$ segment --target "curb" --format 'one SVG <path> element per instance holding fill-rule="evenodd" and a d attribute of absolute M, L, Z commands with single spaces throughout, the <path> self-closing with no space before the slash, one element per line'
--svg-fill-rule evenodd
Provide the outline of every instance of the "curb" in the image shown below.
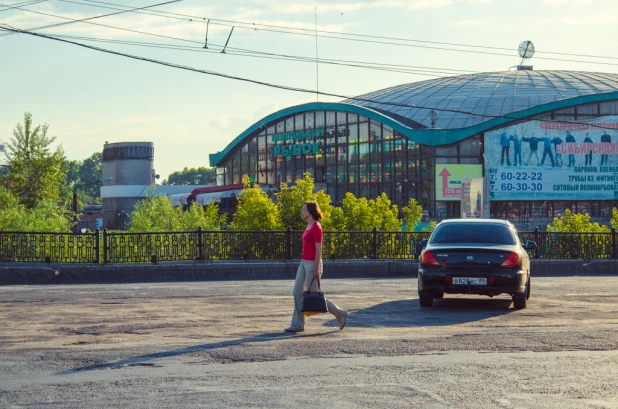
<path fill-rule="evenodd" d="M 0 265 L 0 285 L 123 283 L 155 282 L 199 281 L 252 280 L 295 279 L 299 260 L 284 262 L 198 262 L 161 264 L 75 265 L 38 265 L 34 264 L 25 266 Z M 418 266 L 417 260 L 358 260 L 340 261 L 324 260 L 325 278 L 357 278 L 416 277 Z M 618 260 L 538 260 L 531 260 L 532 276 L 575 276 L 618 275 Z"/>

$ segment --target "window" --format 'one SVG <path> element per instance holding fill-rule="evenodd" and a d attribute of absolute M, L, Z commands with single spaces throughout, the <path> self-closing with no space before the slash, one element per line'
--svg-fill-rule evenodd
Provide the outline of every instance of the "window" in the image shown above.
<path fill-rule="evenodd" d="M 327 111 L 326 114 L 326 125 L 328 126 L 332 126 L 336 125 L 336 113 L 331 111 Z"/>
<path fill-rule="evenodd" d="M 459 141 L 460 156 L 472 156 L 477 158 L 481 156 L 481 146 L 480 139 L 475 137 L 466 139 L 460 142 Z"/>
<path fill-rule="evenodd" d="M 337 125 L 346 125 L 347 120 L 346 113 L 344 112 L 337 112 Z"/>
<path fill-rule="evenodd" d="M 510 228 L 506 224 L 480 223 L 450 223 L 438 227 L 432 235 L 430 241 L 432 244 L 453 243 L 486 243 L 516 245 L 516 239 Z"/>
<path fill-rule="evenodd" d="M 601 102 L 600 105 L 600 115 L 618 115 L 618 101 L 610 101 L 606 102 Z"/>
<path fill-rule="evenodd" d="M 456 157 L 457 155 L 457 147 L 456 143 L 451 145 L 441 146 L 436 147 L 435 150 L 435 155 L 438 156 L 452 156 Z"/>
<path fill-rule="evenodd" d="M 599 104 L 597 103 L 590 103 L 592 104 L 587 104 L 581 105 L 576 107 L 578 116 L 598 116 L 599 112 Z"/>

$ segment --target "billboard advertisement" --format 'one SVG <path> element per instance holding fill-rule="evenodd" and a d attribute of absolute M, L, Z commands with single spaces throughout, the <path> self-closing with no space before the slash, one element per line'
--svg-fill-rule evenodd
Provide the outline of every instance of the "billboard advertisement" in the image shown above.
<path fill-rule="evenodd" d="M 436 164 L 435 170 L 436 170 L 435 182 L 436 190 L 436 200 L 441 201 L 457 201 L 461 200 L 462 194 L 462 179 L 467 178 L 478 178 L 482 177 L 482 165 L 462 164 Z"/>
<path fill-rule="evenodd" d="M 483 218 L 483 194 L 484 178 L 466 178 L 462 180 L 462 189 L 460 213 L 462 218 Z"/>
<path fill-rule="evenodd" d="M 605 116 L 575 123 L 535 120 L 506 127 L 485 133 L 485 148 L 486 164 L 490 181 L 490 190 L 491 200 L 618 200 L 618 116 Z"/>

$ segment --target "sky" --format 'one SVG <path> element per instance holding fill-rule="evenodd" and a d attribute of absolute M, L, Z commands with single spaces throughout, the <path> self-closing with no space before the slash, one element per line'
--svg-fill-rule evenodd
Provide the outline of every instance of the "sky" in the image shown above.
<path fill-rule="evenodd" d="M 339 102 L 342 98 L 315 95 L 315 90 L 349 97 L 401 84 L 477 72 L 507 71 L 521 62 L 516 50 L 521 41 L 531 40 L 537 51 L 529 63 L 536 69 L 618 73 L 617 3 L 611 0 L 359 0 L 308 2 L 304 0 L 186 0 L 162 4 L 166 0 L 0 0 L 0 142 L 8 142 L 25 112 L 31 112 L 35 124 L 45 123 L 69 160 L 82 160 L 103 149 L 105 142 L 149 141 L 155 144 L 155 171 L 163 180 L 171 173 L 189 167 L 209 166 L 209 154 L 223 150 L 234 138 L 265 116 L 290 106 L 317 101 Z M 140 58 L 262 82 L 314 91 L 309 93 L 295 92 L 148 62 Z M 34 32 L 137 57 L 131 58 L 46 38 L 3 31 L 6 27 Z M 328 60 L 345 60 L 350 65 L 327 64 Z M 221 52 L 234 26 L 225 54 Z M 67 24 L 35 30 L 31 29 L 62 23 Z M 359 68 L 379 65 L 381 70 Z M 303 58 L 283 59 L 283 55 Z"/>

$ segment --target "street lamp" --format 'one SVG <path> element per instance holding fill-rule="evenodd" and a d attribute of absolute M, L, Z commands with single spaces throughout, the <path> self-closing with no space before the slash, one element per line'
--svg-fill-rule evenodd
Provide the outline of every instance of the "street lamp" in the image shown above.
<path fill-rule="evenodd" d="M 435 124 L 435 123 L 439 117 L 439 112 L 434 109 L 432 109 L 429 113 L 427 118 L 431 121 L 432 130 L 434 128 Z"/>
<path fill-rule="evenodd" d="M 112 177 L 108 177 L 103 179 L 88 183 L 77 185 L 74 186 L 73 191 L 72 205 L 74 214 L 75 213 L 76 215 L 78 211 L 78 205 L 77 194 L 76 192 L 78 188 L 82 187 L 96 184 L 109 181 L 112 181 L 113 179 Z"/>

